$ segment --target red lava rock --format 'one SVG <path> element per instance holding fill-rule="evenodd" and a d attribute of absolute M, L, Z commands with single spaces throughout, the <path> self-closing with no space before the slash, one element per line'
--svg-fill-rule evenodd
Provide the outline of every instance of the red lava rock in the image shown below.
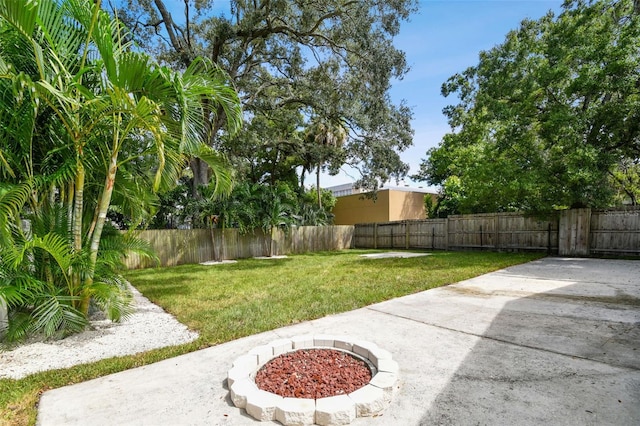
<path fill-rule="evenodd" d="M 257 386 L 261 389 L 284 397 L 307 398 L 314 399 L 351 393 L 369 383 L 371 379 L 371 372 L 365 362 L 341 351 L 330 349 L 304 349 L 281 355 L 269 361 L 258 371 L 255 380 Z"/>

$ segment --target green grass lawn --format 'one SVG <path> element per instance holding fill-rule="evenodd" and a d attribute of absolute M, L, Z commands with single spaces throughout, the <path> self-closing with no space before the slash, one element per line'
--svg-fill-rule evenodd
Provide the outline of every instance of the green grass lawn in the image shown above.
<path fill-rule="evenodd" d="M 375 251 L 350 250 L 339 252 L 327 252 L 293 256 L 285 259 L 262 260 L 248 259 L 237 263 L 213 266 L 189 265 L 133 271 L 126 273 L 130 282 L 149 299 L 177 317 L 179 321 L 201 334 L 195 343 L 150 351 L 137 355 L 110 359 L 71 368 L 35 374 L 20 380 L 0 379 L 0 419 L 5 424 L 35 424 L 38 396 L 44 391 L 139 366 L 256 333 L 361 307 L 392 298 L 425 290 L 456 282 L 509 266 L 540 258 L 540 254 L 473 252 L 433 252 L 430 256 L 401 259 L 366 259 L 358 255 Z"/>

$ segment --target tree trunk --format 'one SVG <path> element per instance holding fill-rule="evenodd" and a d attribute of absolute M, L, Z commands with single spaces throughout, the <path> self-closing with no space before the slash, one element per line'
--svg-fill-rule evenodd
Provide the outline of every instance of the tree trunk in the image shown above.
<path fill-rule="evenodd" d="M 75 253 L 78 254 L 82 251 L 82 236 L 83 200 L 85 173 L 84 167 L 79 159 L 77 163 L 77 168 L 74 185 L 73 200 L 73 212 L 71 220 L 72 222 L 73 248 Z M 70 296 L 76 296 L 80 290 L 82 283 L 82 279 L 79 271 L 75 271 L 71 270 L 71 283 Z M 73 302 L 74 307 L 79 307 L 76 301 Z"/>
<path fill-rule="evenodd" d="M 196 199 L 200 199 L 201 197 L 198 188 L 209 183 L 209 177 L 208 164 L 204 161 L 198 158 L 193 158 L 190 163 L 190 166 L 192 170 L 193 176 L 192 196 Z"/>
<path fill-rule="evenodd" d="M 78 253 L 82 250 L 82 229 L 83 207 L 83 198 L 85 175 L 84 167 L 80 161 L 78 161 L 77 170 L 75 180 L 74 205 L 72 222 L 73 244 L 74 251 Z"/>
<path fill-rule="evenodd" d="M 217 248 L 215 234 L 213 223 L 213 220 L 210 216 L 209 221 L 209 226 L 210 230 L 213 253 L 214 261 L 217 262 L 221 261 L 219 254 L 219 250 Z"/>
<path fill-rule="evenodd" d="M 271 257 L 273 256 L 273 252 L 274 234 L 274 227 L 272 226 L 270 227 L 269 238 L 269 251 L 268 256 Z"/>
<path fill-rule="evenodd" d="M 306 170 L 304 166 L 303 165 L 302 170 L 300 176 L 300 183 L 299 187 L 301 194 L 304 193 L 304 183 L 306 172 Z"/>
<path fill-rule="evenodd" d="M 94 225 L 92 224 L 93 231 L 89 238 L 91 238 L 89 259 L 90 259 L 89 273 L 86 280 L 89 285 L 93 282 L 99 247 L 103 228 L 106 221 L 107 213 L 110 203 L 114 187 L 117 169 L 117 158 L 118 154 L 116 150 L 111 155 L 108 171 L 105 180 L 105 186 L 100 197 L 97 210 L 97 217 Z M 79 309 L 87 317 L 88 311 L 90 299 L 90 295 L 85 293 L 83 295 Z"/>
<path fill-rule="evenodd" d="M 66 202 L 67 208 L 67 219 L 68 229 L 73 229 L 73 215 L 74 205 L 73 205 L 75 193 L 74 190 L 74 182 L 69 182 L 67 186 Z"/>
<path fill-rule="evenodd" d="M 321 195 L 320 182 L 321 166 L 321 162 L 319 162 L 317 168 L 317 178 L 316 187 L 317 191 L 318 205 L 321 210 L 322 207 Z"/>

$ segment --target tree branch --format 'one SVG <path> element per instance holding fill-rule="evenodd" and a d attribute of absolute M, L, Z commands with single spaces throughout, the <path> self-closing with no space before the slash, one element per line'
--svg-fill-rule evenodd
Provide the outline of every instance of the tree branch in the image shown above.
<path fill-rule="evenodd" d="M 317 30 L 326 20 L 343 15 L 343 11 L 337 9 L 319 17 L 309 30 L 301 31 L 295 29 L 283 22 L 283 25 L 276 26 L 272 26 L 271 21 L 266 16 L 266 28 L 242 30 L 237 32 L 235 36 L 242 37 L 246 37 L 250 39 L 266 38 L 270 35 L 275 34 L 283 34 L 293 36 L 300 40 L 305 37 L 324 38 L 329 44 L 331 41 L 320 34 L 315 33 Z M 357 1 L 351 1 L 344 4 L 343 7 L 348 7 L 354 4 L 357 4 Z M 268 5 L 268 0 L 264 3 Z"/>
<path fill-rule="evenodd" d="M 185 66 L 189 66 L 193 59 L 188 48 L 191 43 L 185 39 L 183 30 L 173 21 L 171 13 L 167 9 L 163 1 L 161 0 L 153 0 L 159 12 L 163 19 L 167 33 L 169 37 L 172 47 L 176 50 Z M 182 37 L 182 41 L 176 34 L 176 31 L 181 33 Z M 188 18 L 188 7 L 187 9 L 187 20 Z M 187 0 L 185 0 L 186 4 Z"/>

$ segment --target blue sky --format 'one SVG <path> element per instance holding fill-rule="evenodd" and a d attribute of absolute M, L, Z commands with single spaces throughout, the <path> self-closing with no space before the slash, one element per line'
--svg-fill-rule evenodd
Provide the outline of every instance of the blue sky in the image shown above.
<path fill-rule="evenodd" d="M 428 149 L 438 145 L 443 135 L 450 130 L 442 110 L 445 106 L 456 102 L 455 97 L 443 98 L 440 93 L 441 85 L 452 75 L 478 63 L 479 51 L 487 50 L 502 42 L 509 31 L 517 28 L 524 18 L 537 19 L 543 16 L 551 9 L 557 15 L 561 10 L 562 0 L 421 0 L 418 14 L 413 15 L 410 21 L 403 24 L 394 44 L 405 51 L 410 70 L 403 80 L 394 82 L 391 93 L 394 102 L 400 102 L 403 98 L 414 111 L 413 127 L 415 131 L 413 146 L 401 154 L 402 159 L 411 166 L 410 174 L 416 173 Z M 359 177 L 356 171 L 344 167 L 338 176 L 321 176 L 321 186 L 325 187 L 353 182 Z M 415 183 L 408 179 L 405 183 L 414 186 L 426 186 L 426 183 Z M 314 184 L 310 178 L 308 185 Z"/>

